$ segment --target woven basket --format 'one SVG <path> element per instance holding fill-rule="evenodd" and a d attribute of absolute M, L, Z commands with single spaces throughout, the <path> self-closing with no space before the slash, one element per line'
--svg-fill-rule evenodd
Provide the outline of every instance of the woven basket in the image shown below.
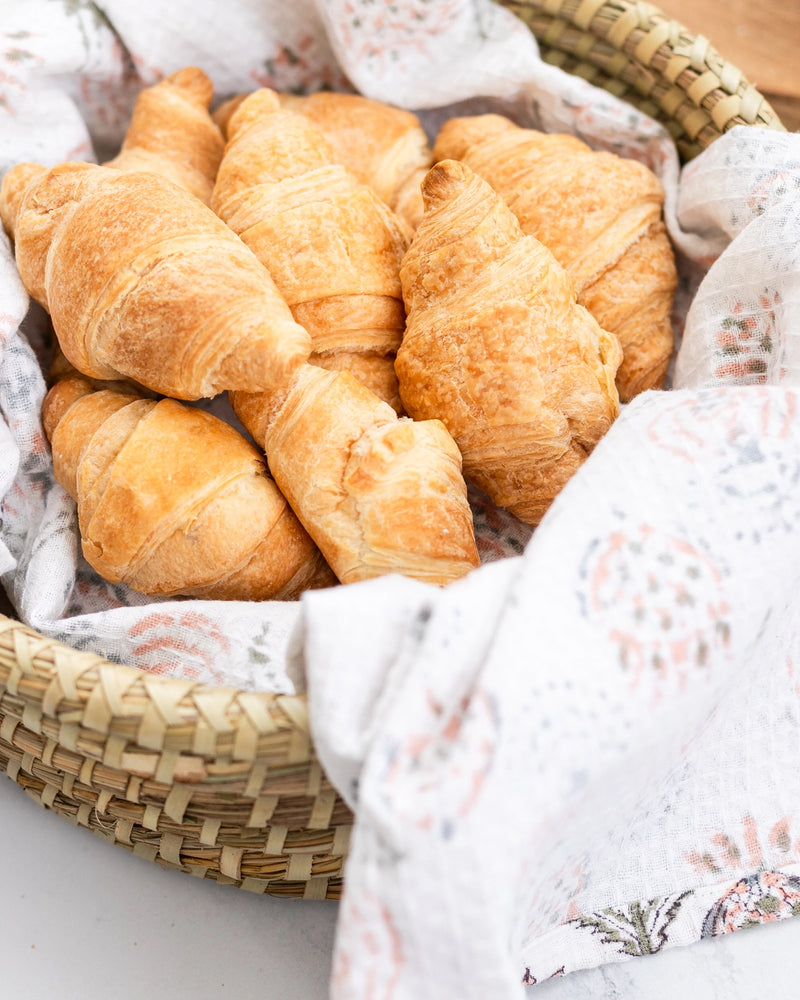
<path fill-rule="evenodd" d="M 0 615 L 0 766 L 39 803 L 100 836 L 158 864 L 256 892 L 318 899 L 339 897 L 352 820 L 350 812 L 322 772 L 311 745 L 306 702 L 303 697 L 246 692 L 154 676 L 48 640 L 12 618 Z M 504 4 L 524 19 L 539 40 L 544 58 L 615 93 L 666 124 L 686 161 L 736 123 L 784 130 L 775 113 L 738 70 L 718 56 L 704 38 L 694 36 L 649 5 L 629 0 L 508 0 Z"/>
<path fill-rule="evenodd" d="M 618 96 L 665 125 L 673 137 L 683 162 L 690 160 L 730 128 L 739 125 L 757 126 L 786 131 L 774 110 L 737 67 L 726 61 L 702 35 L 695 35 L 650 4 L 628 0 L 500 0 L 529 26 L 539 42 L 543 59 Z"/>

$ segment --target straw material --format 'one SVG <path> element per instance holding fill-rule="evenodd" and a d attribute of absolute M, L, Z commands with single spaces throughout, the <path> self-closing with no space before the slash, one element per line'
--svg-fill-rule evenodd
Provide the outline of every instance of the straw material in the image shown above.
<path fill-rule="evenodd" d="M 258 892 L 318 899 L 340 897 L 342 865 L 349 841 L 351 814 L 322 773 L 310 744 L 306 703 L 302 697 L 241 692 L 150 675 L 47 640 L 19 622 L 0 616 L 0 766 L 36 800 L 74 822 L 158 864 Z"/>
<path fill-rule="evenodd" d="M 737 68 L 725 60 L 702 35 L 695 35 L 650 4 L 631 0 L 501 0 L 502 4 L 518 15 L 530 28 L 537 39 L 544 60 L 609 91 L 664 124 L 673 137 L 683 162 L 691 159 L 734 125 L 748 125 L 786 131 L 774 110 Z"/>
<path fill-rule="evenodd" d="M 157 864 L 256 892 L 317 899 L 339 897 L 353 816 L 322 772 L 311 745 L 306 703 L 303 697 L 243 692 L 150 675 L 47 639 L 12 618 L 0 614 L 0 766 L 37 801 L 76 824 Z M 742 123 L 783 130 L 777 116 L 737 70 L 718 56 L 703 37 L 694 37 L 649 5 L 621 0 L 508 0 L 504 4 L 522 17 L 538 38 L 545 58 L 612 91 L 667 124 L 687 160 L 732 125 Z"/>

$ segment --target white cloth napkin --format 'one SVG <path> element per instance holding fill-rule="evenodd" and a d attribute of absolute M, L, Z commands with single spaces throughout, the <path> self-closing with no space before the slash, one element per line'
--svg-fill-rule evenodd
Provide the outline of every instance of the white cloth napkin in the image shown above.
<path fill-rule="evenodd" d="M 0 248 L 0 493 L 0 576 L 21 617 L 47 635 L 147 669 L 252 689 L 307 689 L 316 747 L 328 774 L 357 812 L 330 984 L 332 1000 L 442 1000 L 450 995 L 505 999 L 548 977 L 800 913 L 800 692 L 798 339 L 800 335 L 800 136 L 736 128 L 681 171 L 666 130 L 623 103 L 541 62 L 528 28 L 490 0 L 377 4 L 362 0 L 136 3 L 33 2 L 1 6 L 0 172 L 21 159 L 102 158 L 119 143 L 137 90 L 185 64 L 202 65 L 222 96 L 267 84 L 282 89 L 352 88 L 417 109 L 432 132 L 454 111 L 502 110 L 522 124 L 574 132 L 594 145 L 643 159 L 659 173 L 667 193 L 666 217 L 682 268 L 674 322 L 680 346 L 670 391 L 645 393 L 630 404 L 533 534 L 471 492 L 484 566 L 444 591 L 397 577 L 309 594 L 296 604 L 153 601 L 99 581 L 79 556 L 73 505 L 55 484 L 39 419 L 46 318 L 28 306 L 5 241 Z"/>

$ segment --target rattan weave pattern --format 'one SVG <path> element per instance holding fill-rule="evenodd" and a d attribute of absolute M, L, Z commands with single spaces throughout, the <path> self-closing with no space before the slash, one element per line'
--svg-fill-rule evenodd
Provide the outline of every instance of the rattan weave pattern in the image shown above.
<path fill-rule="evenodd" d="M 339 898 L 353 817 L 320 768 L 311 741 L 304 697 L 245 692 L 150 675 L 47 639 L 11 617 L 0 615 L 0 767 L 42 806 L 154 863 L 256 892 L 318 899 Z M 736 68 L 719 58 L 705 39 L 692 36 L 649 4 L 626 0 L 502 0 L 531 26 L 546 59 L 602 86 L 666 123 L 686 160 L 737 122 L 782 130 L 778 117 Z"/>
<path fill-rule="evenodd" d="M 8 617 L 0 617 L 0 766 L 42 805 L 154 862 L 258 892 L 314 898 L 338 898 L 352 820 L 348 809 L 324 776 L 311 748 L 305 699 L 298 696 L 257 694 L 150 675 L 59 644 Z"/>
<path fill-rule="evenodd" d="M 634 0 L 501 0 L 504 6 L 514 11 L 530 28 L 538 40 L 543 59 L 614 94 L 666 125 L 684 161 L 690 160 L 731 127 L 742 124 L 785 131 L 775 111 L 738 68 L 726 61 L 703 35 L 695 35 L 650 4 Z"/>

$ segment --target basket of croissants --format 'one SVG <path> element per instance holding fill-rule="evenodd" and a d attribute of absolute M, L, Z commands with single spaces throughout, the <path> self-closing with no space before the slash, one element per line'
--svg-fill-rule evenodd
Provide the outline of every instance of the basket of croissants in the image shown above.
<path fill-rule="evenodd" d="M 537 133 L 495 113 L 449 118 L 432 138 L 411 112 L 354 94 L 323 92 L 301 97 L 261 88 L 215 104 L 212 84 L 201 68 L 187 67 L 140 92 L 122 148 L 108 163 L 17 164 L 3 177 L 0 212 L 26 292 L 49 314 L 55 336 L 42 415 L 57 481 L 76 502 L 84 557 L 99 575 L 145 594 L 194 596 L 216 600 L 294 600 L 309 589 L 348 584 L 394 572 L 443 587 L 479 565 L 466 486 L 471 484 L 532 528 L 631 398 L 663 384 L 674 349 L 670 315 L 677 271 L 662 216 L 663 192 L 656 176 L 641 163 L 594 150 L 574 136 Z M 304 696 L 219 688 L 152 675 L 55 642 L 8 616 L 0 629 L 0 760 L 6 772 L 46 807 L 152 861 L 261 893 L 338 898 L 352 815 L 315 760 Z M 585 4 L 508 0 L 536 36 L 546 60 L 612 91 L 667 124 L 685 161 L 735 124 L 782 128 L 770 106 L 715 52 L 655 10 L 626 0 Z M 193 403 L 223 394 L 236 418 L 229 423 Z"/>

